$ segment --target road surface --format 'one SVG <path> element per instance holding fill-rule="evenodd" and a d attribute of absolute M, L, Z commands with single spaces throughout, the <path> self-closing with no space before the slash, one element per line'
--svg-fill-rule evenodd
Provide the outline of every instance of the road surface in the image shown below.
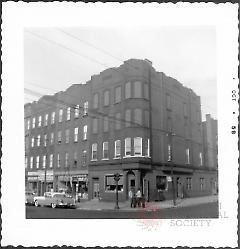
<path fill-rule="evenodd" d="M 26 218 L 29 219 L 33 218 L 34 219 L 97 219 L 101 218 L 108 219 L 175 219 L 208 218 L 218 218 L 218 202 L 214 202 L 212 203 L 208 203 L 185 207 L 178 207 L 154 211 L 138 210 L 131 211 L 123 210 L 91 210 L 71 209 L 57 208 L 53 209 L 49 207 L 44 207 L 26 206 Z"/>

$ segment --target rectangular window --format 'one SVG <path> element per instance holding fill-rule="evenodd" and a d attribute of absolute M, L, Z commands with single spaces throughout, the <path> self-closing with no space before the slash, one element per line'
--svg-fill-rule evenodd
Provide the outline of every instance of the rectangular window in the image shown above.
<path fill-rule="evenodd" d="M 28 119 L 27 122 L 27 130 L 30 130 L 30 119 Z"/>
<path fill-rule="evenodd" d="M 57 167 L 60 167 L 61 166 L 60 155 L 58 152 L 57 157 Z"/>
<path fill-rule="evenodd" d="M 51 117 L 51 124 L 54 124 L 55 122 L 55 112 L 52 112 Z"/>
<path fill-rule="evenodd" d="M 144 97 L 145 99 L 149 99 L 149 88 L 147 83 L 144 83 Z"/>
<path fill-rule="evenodd" d="M 41 136 L 39 134 L 37 137 L 37 146 L 41 146 L 40 145 Z"/>
<path fill-rule="evenodd" d="M 84 102 L 84 110 L 83 115 L 87 115 L 88 113 L 88 102 Z"/>
<path fill-rule="evenodd" d="M 77 160 L 78 162 L 77 157 L 77 151 L 74 151 L 74 156 L 73 154 L 74 163 L 73 161 L 74 166 L 77 166 Z"/>
<path fill-rule="evenodd" d="M 188 147 L 185 152 L 186 154 L 186 164 L 190 164 L 190 151 Z"/>
<path fill-rule="evenodd" d="M 200 152 L 199 155 L 199 166 L 202 166 L 203 164 L 202 152 Z"/>
<path fill-rule="evenodd" d="M 125 154 L 126 158 L 127 156 L 131 156 L 131 138 L 125 138 Z"/>
<path fill-rule="evenodd" d="M 62 140 L 62 132 L 60 131 L 58 131 L 58 143 L 60 144 Z"/>
<path fill-rule="evenodd" d="M 74 142 L 78 142 L 78 127 L 75 127 L 74 130 Z"/>
<path fill-rule="evenodd" d="M 187 179 L 186 177 L 187 182 L 186 186 L 187 190 L 191 190 L 192 188 L 192 178 L 188 177 Z"/>
<path fill-rule="evenodd" d="M 204 178 L 200 178 L 200 190 L 203 191 L 205 187 L 204 180 Z"/>
<path fill-rule="evenodd" d="M 42 116 L 39 116 L 38 121 L 38 127 L 41 127 L 42 121 Z"/>
<path fill-rule="evenodd" d="M 121 86 L 119 86 L 115 88 L 115 99 L 114 103 L 117 103 L 121 102 Z"/>
<path fill-rule="evenodd" d="M 126 110 L 125 113 L 125 125 L 126 127 L 130 127 L 131 125 L 131 110 Z"/>
<path fill-rule="evenodd" d="M 109 159 L 109 153 L 108 142 L 103 142 L 103 159 Z"/>
<path fill-rule="evenodd" d="M 168 162 L 171 162 L 172 160 L 172 150 L 171 152 L 172 149 L 170 144 L 168 144 L 167 150 L 168 154 L 167 152 L 168 158 Z"/>
<path fill-rule="evenodd" d="M 33 166 L 33 157 L 30 157 L 30 167 L 32 170 Z"/>
<path fill-rule="evenodd" d="M 45 114 L 44 125 L 45 126 L 49 125 L 48 124 L 48 114 Z"/>
<path fill-rule="evenodd" d="M 65 153 L 65 167 L 68 167 L 69 165 L 69 154 L 67 153 Z"/>
<path fill-rule="evenodd" d="M 134 109 L 134 123 L 138 125 L 141 125 L 142 123 L 142 110 L 140 109 Z"/>
<path fill-rule="evenodd" d="M 115 143 L 115 153 L 114 157 L 116 158 L 120 158 L 121 156 L 121 141 L 120 140 L 116 140 Z"/>
<path fill-rule="evenodd" d="M 138 81 L 135 81 L 134 84 L 134 98 L 142 98 L 142 82 Z"/>
<path fill-rule="evenodd" d="M 25 157 L 25 168 L 29 167 L 28 166 L 28 159 L 29 158 Z"/>
<path fill-rule="evenodd" d="M 134 138 L 134 156 L 142 156 L 142 139 L 141 137 L 138 137 Z"/>
<path fill-rule="evenodd" d="M 63 116 L 63 109 L 60 109 L 59 112 L 59 122 L 62 122 Z"/>
<path fill-rule="evenodd" d="M 49 167 L 52 168 L 53 166 L 53 154 L 50 154 L 49 163 Z"/>
<path fill-rule="evenodd" d="M 115 129 L 117 130 L 121 129 L 121 119 L 120 121 L 121 117 L 121 114 L 120 113 L 116 113 L 115 116 Z"/>
<path fill-rule="evenodd" d="M 67 120 L 68 122 L 71 118 L 71 108 L 69 106 L 67 109 Z"/>
<path fill-rule="evenodd" d="M 47 145 L 47 134 L 44 134 L 44 147 L 48 146 Z"/>
<path fill-rule="evenodd" d="M 104 132 L 108 132 L 109 128 L 109 118 L 106 116 L 104 116 L 103 121 L 103 130 Z"/>
<path fill-rule="evenodd" d="M 125 99 L 131 98 L 131 82 L 127 82 L 125 85 Z"/>
<path fill-rule="evenodd" d="M 166 96 L 167 105 L 167 109 L 170 110 L 171 110 L 171 97 L 168 93 Z"/>
<path fill-rule="evenodd" d="M 93 118 L 92 122 L 93 126 L 93 130 L 92 131 L 93 133 L 97 133 L 98 131 L 98 119 L 97 118 Z"/>
<path fill-rule="evenodd" d="M 77 118 L 79 117 L 79 110 L 80 106 L 78 105 L 76 105 L 74 109 L 75 110 L 74 113 L 74 117 Z"/>
<path fill-rule="evenodd" d="M 83 166 L 86 166 L 87 162 L 87 151 L 85 150 L 83 150 L 82 156 L 82 160 Z"/>
<path fill-rule="evenodd" d="M 50 143 L 53 144 L 54 142 L 54 133 L 52 132 L 50 136 L 51 136 L 50 139 Z"/>
<path fill-rule="evenodd" d="M 93 143 L 95 144 L 92 144 L 92 160 L 97 160 L 97 143 Z"/>
<path fill-rule="evenodd" d="M 93 107 L 94 109 L 98 108 L 98 103 L 99 105 L 98 101 L 99 103 L 99 96 L 97 92 L 95 95 L 94 93 L 93 100 Z"/>
<path fill-rule="evenodd" d="M 40 158 L 38 155 L 36 158 L 36 168 L 39 168 L 39 164 Z"/>
<path fill-rule="evenodd" d="M 87 125 L 84 125 L 83 130 L 83 140 L 87 140 Z"/>
<path fill-rule="evenodd" d="M 114 179 L 114 175 L 109 175 L 105 176 L 105 191 L 109 191 L 116 192 L 116 181 Z M 120 180 L 118 182 L 118 191 L 121 191 L 122 193 L 123 189 L 123 175 L 118 176 L 120 177 Z"/>
<path fill-rule="evenodd" d="M 31 143 L 31 147 L 34 147 L 34 142 L 35 138 L 33 137 L 32 136 Z"/>
<path fill-rule="evenodd" d="M 150 157 L 150 140 L 149 139 L 145 139 L 145 155 L 146 157 Z"/>
<path fill-rule="evenodd" d="M 104 92 L 104 106 L 108 106 L 110 101 L 109 102 L 110 94 L 109 90 L 108 90 Z"/>
<path fill-rule="evenodd" d="M 43 159 L 42 164 L 42 168 L 45 168 L 46 166 L 46 155 L 44 155 L 42 161 Z"/>
<path fill-rule="evenodd" d="M 35 128 L 36 119 L 37 118 L 33 117 L 32 122 L 32 128 Z"/>
<path fill-rule="evenodd" d="M 68 128 L 66 131 L 65 129 L 65 142 L 68 143 L 69 143 L 70 137 L 69 139 L 70 135 L 70 132 Z"/>

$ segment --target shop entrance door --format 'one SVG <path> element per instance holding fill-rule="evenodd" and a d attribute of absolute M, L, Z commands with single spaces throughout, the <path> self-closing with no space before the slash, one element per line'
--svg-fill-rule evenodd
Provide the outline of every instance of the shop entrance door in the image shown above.
<path fill-rule="evenodd" d="M 93 184 L 93 199 L 99 199 L 99 182 L 97 181 L 96 180 Z"/>

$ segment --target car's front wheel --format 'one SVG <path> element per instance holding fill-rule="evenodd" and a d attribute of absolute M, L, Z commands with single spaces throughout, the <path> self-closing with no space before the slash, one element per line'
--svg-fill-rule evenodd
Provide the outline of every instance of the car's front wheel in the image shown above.
<path fill-rule="evenodd" d="M 56 204 L 54 203 L 52 203 L 51 206 L 52 208 L 56 208 Z"/>
<path fill-rule="evenodd" d="M 37 208 L 39 205 L 39 204 L 37 200 L 35 200 L 34 204 Z"/>

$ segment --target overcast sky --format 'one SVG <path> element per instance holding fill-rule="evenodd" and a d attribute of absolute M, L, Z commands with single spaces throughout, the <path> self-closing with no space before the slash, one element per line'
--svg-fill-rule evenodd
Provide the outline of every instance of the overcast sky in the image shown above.
<path fill-rule="evenodd" d="M 25 29 L 24 38 L 24 66 L 25 88 L 34 90 L 43 94 L 52 94 L 58 91 L 64 90 L 74 83 L 84 83 L 90 79 L 93 74 L 97 74 L 109 67 L 116 67 L 122 64 L 124 60 L 132 58 L 143 59 L 147 58 L 153 62 L 153 67 L 158 71 L 164 72 L 167 75 L 177 79 L 184 85 L 193 89 L 201 98 L 202 106 L 203 120 L 206 113 L 210 113 L 214 118 L 217 118 L 217 89 L 216 66 L 216 32 L 214 27 L 210 26 L 197 26 L 195 27 L 175 26 L 159 28 L 154 27 L 144 28 L 138 27 L 129 29 L 96 27 L 52 28 L 31 28 Z M 25 103 L 37 99 L 39 97 L 28 94 L 25 94 Z M 79 40 L 75 39 L 60 30 L 62 30 L 79 38 Z M 106 54 L 101 51 L 102 50 L 112 55 L 112 56 Z"/>

